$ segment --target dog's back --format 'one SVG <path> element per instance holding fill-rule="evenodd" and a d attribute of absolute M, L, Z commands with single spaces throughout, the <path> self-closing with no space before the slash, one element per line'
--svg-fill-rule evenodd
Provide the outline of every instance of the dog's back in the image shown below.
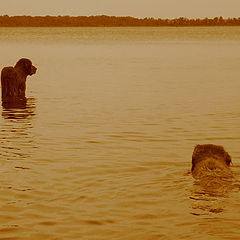
<path fill-rule="evenodd" d="M 15 93 L 14 88 L 15 84 L 13 84 L 16 77 L 16 73 L 14 68 L 12 67 L 4 67 L 1 72 L 1 81 L 2 95 L 2 99 L 6 99 L 8 97 L 13 97 Z"/>
<path fill-rule="evenodd" d="M 16 73 L 14 67 L 10 66 L 6 67 L 4 67 L 1 72 L 1 81 L 8 81 L 6 80 L 11 79 L 15 77 L 16 75 Z"/>

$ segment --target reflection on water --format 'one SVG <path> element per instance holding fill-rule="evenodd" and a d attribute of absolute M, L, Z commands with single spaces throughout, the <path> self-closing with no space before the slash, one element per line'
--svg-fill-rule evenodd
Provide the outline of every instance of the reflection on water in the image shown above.
<path fill-rule="evenodd" d="M 21 100 L 13 102 L 3 102 L 2 105 L 3 109 L 2 111 L 2 115 L 4 119 L 27 119 L 31 118 L 35 116 L 35 112 L 36 104 L 35 105 L 36 100 L 33 98 L 29 98 L 27 99 Z"/>
<path fill-rule="evenodd" d="M 34 147 L 34 141 L 32 131 L 32 119 L 35 117 L 36 101 L 33 97 L 25 100 L 15 102 L 7 103 L 2 103 L 2 116 L 3 120 L 0 129 L 1 138 L 0 139 L 1 145 L 0 150 L 1 150 L 0 154 L 5 160 L 22 159 L 29 157 L 33 147 Z"/>
<path fill-rule="evenodd" d="M 234 177 L 230 177 L 210 176 L 211 175 L 195 180 L 191 194 L 192 192 L 190 199 L 194 200 L 191 214 L 196 215 L 208 215 L 212 213 L 220 213 L 224 212 L 226 205 L 227 200 L 233 190 L 239 190 L 240 185 L 238 179 L 237 181 Z"/>

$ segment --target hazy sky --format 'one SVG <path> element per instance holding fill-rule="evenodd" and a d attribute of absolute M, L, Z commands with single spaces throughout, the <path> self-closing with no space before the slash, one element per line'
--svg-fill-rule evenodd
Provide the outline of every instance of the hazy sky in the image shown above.
<path fill-rule="evenodd" d="M 227 17 L 240 17 L 240 0 L 0 0 L 0 15 L 8 14 L 9 15 L 72 15 L 76 16 L 77 15 L 81 16 L 98 15 L 104 14 L 105 15 L 128 16 L 140 17 L 171 18 L 180 17 L 199 18 L 220 16 Z"/>

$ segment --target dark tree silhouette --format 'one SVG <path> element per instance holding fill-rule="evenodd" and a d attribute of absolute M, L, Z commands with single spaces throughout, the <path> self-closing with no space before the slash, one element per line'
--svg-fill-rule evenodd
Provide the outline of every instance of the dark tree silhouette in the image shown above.
<path fill-rule="evenodd" d="M 232 18 L 224 19 L 222 16 L 211 19 L 207 18 L 201 19 L 190 19 L 183 17 L 173 19 L 149 18 L 141 18 L 141 19 L 128 16 L 129 17 L 121 17 L 101 15 L 95 16 L 80 16 L 76 17 L 68 16 L 11 16 L 5 15 L 0 17 L 0 27 L 106 27 L 117 27 L 140 26 L 154 26 L 158 27 L 163 26 L 177 26 L 181 27 L 186 26 L 240 26 L 240 18 Z"/>

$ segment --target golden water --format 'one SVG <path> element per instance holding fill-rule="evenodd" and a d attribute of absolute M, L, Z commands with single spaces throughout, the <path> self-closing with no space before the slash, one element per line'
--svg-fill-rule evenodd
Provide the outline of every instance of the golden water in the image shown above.
<path fill-rule="evenodd" d="M 174 239 L 238 239 L 240 235 L 240 221 L 239 186 L 238 181 L 240 177 L 240 100 L 239 96 L 240 82 L 239 68 L 240 64 L 240 27 L 220 28 L 17 28 L 0 28 L 0 66 L 13 65 L 20 57 L 29 57 L 38 68 L 37 74 L 28 78 L 27 85 L 28 103 L 20 108 L 8 109 L 1 108 L 0 129 L 0 239 L 46 240 L 97 239 L 145 240 Z M 232 157 L 234 165 L 232 169 L 236 179 L 235 187 L 227 189 L 220 193 L 206 191 L 199 186 L 189 173 L 191 165 L 191 156 L 194 146 L 203 143 L 210 143 L 223 145 Z"/>

